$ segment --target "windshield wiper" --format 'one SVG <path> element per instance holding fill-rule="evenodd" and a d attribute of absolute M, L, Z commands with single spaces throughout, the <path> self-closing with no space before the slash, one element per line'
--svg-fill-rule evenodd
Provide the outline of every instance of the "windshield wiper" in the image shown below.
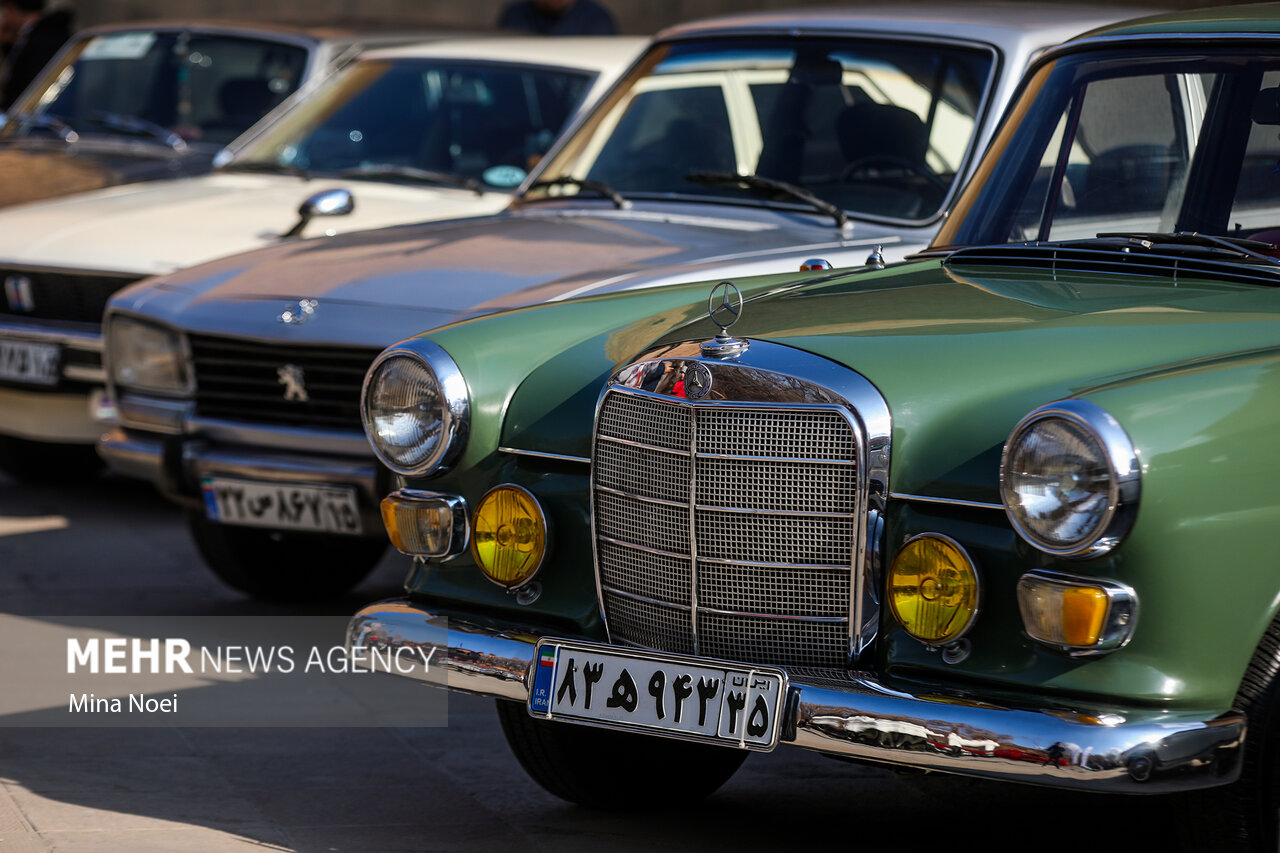
<path fill-rule="evenodd" d="M 256 172 L 291 175 L 306 180 L 310 180 L 311 176 L 306 170 L 296 165 L 267 161 L 233 161 L 221 167 L 218 171 L 235 172 Z"/>
<path fill-rule="evenodd" d="M 617 209 L 627 209 L 631 208 L 631 203 L 609 185 L 599 181 L 588 179 L 581 179 L 566 175 L 553 179 L 537 181 L 529 186 L 529 190 L 541 187 L 556 186 L 574 186 L 579 188 L 596 192 L 608 198 Z"/>
<path fill-rule="evenodd" d="M 766 189 L 805 202 L 820 212 L 833 217 L 840 228 L 844 228 L 849 222 L 849 218 L 842 208 L 815 195 L 802 187 L 782 181 L 757 175 L 751 175 L 713 171 L 695 171 L 685 174 L 685 179 L 692 182 L 708 184 L 737 183 L 753 188 Z"/>
<path fill-rule="evenodd" d="M 430 184 L 440 184 L 468 189 L 480 196 L 486 192 L 480 182 L 474 178 L 410 166 L 386 164 L 372 164 L 338 170 L 335 174 L 340 177 L 368 178 L 391 177 L 402 178 Z"/>
<path fill-rule="evenodd" d="M 6 123 L 11 122 L 21 127 L 35 127 L 53 131 L 65 143 L 76 143 L 79 139 L 79 134 L 66 122 L 54 116 L 30 113 L 9 117 Z"/>
<path fill-rule="evenodd" d="M 161 142 L 176 151 L 182 151 L 188 147 L 185 139 L 178 134 L 153 122 L 139 117 L 98 110 L 91 112 L 86 116 L 89 120 L 116 131 L 130 134 L 148 136 Z"/>
<path fill-rule="evenodd" d="M 1196 232 L 1176 232 L 1170 233 L 1148 232 L 1103 232 L 1096 235 L 1097 240 L 1117 239 L 1149 249 L 1159 245 L 1193 246 L 1223 250 L 1233 254 L 1263 261 L 1274 266 L 1280 266 L 1280 259 L 1263 253 L 1268 250 L 1275 251 L 1277 247 L 1269 243 L 1241 238 L 1228 238 Z"/>

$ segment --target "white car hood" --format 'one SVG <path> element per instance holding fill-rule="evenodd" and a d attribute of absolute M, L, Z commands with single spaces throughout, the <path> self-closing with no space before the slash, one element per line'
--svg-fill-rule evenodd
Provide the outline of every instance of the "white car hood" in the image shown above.
<path fill-rule="evenodd" d="M 484 215 L 504 209 L 512 199 L 508 193 L 488 191 L 483 196 L 467 190 L 371 181 L 316 179 L 310 180 L 271 174 L 218 173 L 194 178 L 127 185 L 0 210 L 0 263 L 11 266 L 25 265 L 152 275 L 163 274 L 220 257 L 280 243 L 280 235 L 296 225 L 300 203 L 317 192 L 337 188 L 349 189 L 355 200 L 354 212 L 345 216 L 315 217 L 301 234 L 303 238 L 421 221 Z"/>

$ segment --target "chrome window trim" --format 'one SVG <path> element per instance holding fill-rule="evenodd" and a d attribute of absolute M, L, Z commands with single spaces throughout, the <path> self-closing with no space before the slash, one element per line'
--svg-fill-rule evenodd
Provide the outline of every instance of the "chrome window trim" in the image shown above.
<path fill-rule="evenodd" d="M 1034 642 L 1064 651 L 1073 657 L 1088 657 L 1107 653 L 1123 647 L 1131 641 L 1138 619 L 1139 604 L 1136 591 L 1128 585 L 1115 581 L 1042 569 L 1037 569 L 1024 573 L 1019 579 L 1019 586 L 1028 578 L 1058 586 L 1091 586 L 1100 588 L 1107 596 L 1109 604 L 1107 616 L 1097 644 L 1088 647 L 1068 646 L 1046 642 L 1027 635 Z"/>
<path fill-rule="evenodd" d="M 422 477 L 444 473 L 452 467 L 465 447 L 470 428 L 470 393 L 465 378 L 449 354 L 440 346 L 425 338 L 411 338 L 386 349 L 376 357 L 366 373 L 361 387 L 360 400 L 360 414 L 362 426 L 369 444 L 380 461 L 395 473 L 408 477 Z M 416 360 L 435 376 L 443 398 L 441 411 L 442 435 L 438 446 L 425 461 L 415 466 L 402 466 L 389 459 L 373 439 L 368 411 L 371 380 L 386 361 L 398 357 L 406 357 Z"/>
<path fill-rule="evenodd" d="M 750 348 L 731 358 L 710 358 L 702 356 L 699 341 L 685 342 L 652 349 L 616 371 L 599 393 L 592 428 L 593 456 L 602 408 L 611 393 L 624 393 L 650 397 L 668 403 L 691 407 L 691 435 L 697 440 L 696 412 L 713 407 L 832 411 L 841 415 L 850 426 L 856 449 L 856 501 L 852 514 L 854 521 L 854 545 L 850 563 L 851 585 L 848 618 L 848 667 L 852 667 L 875 640 L 879 616 L 879 596 L 873 586 L 879 569 L 874 565 L 878 544 L 872 542 L 871 518 L 883 516 L 889 489 L 892 419 L 888 404 L 870 381 L 856 371 L 819 356 L 773 342 L 753 340 Z M 736 371 L 746 371 L 768 384 L 766 393 L 720 401 L 689 401 L 628 386 L 625 381 L 646 366 L 665 361 L 703 363 L 715 379 L 732 377 Z M 613 637 L 604 606 L 604 586 L 601 576 L 594 470 L 590 490 L 592 550 L 600 615 L 608 636 Z M 695 466 L 690 468 L 690 554 L 672 555 L 691 560 L 691 605 L 697 613 L 697 557 L 695 521 L 697 487 Z M 697 618 L 692 623 L 694 650 L 698 653 Z M 706 458 L 690 446 L 690 459 Z M 820 566 L 825 569 L 846 567 Z"/>
<path fill-rule="evenodd" d="M 1109 412 L 1091 401 L 1073 398 L 1050 403 L 1031 412 L 1015 425 L 1002 451 L 1000 470 L 1000 490 L 1007 518 L 1020 537 L 1033 547 L 1051 556 L 1072 559 L 1091 559 L 1108 553 L 1120 544 L 1135 521 L 1141 492 L 1141 467 L 1135 447 L 1124 429 Z M 1040 540 L 1020 523 L 1011 510 L 1006 491 L 1006 471 L 1010 448 L 1022 433 L 1039 421 L 1053 418 L 1067 420 L 1089 431 L 1101 446 L 1110 470 L 1108 508 L 1104 517 L 1090 535 L 1070 545 L 1056 546 Z"/>

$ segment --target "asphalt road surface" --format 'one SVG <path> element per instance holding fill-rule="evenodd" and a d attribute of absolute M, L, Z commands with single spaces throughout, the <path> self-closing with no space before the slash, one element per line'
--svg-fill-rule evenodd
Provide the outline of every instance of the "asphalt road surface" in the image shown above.
<path fill-rule="evenodd" d="M 529 782 L 506 748 L 490 701 L 451 695 L 447 726 L 430 728 L 97 728 L 30 728 L 0 722 L 0 853 L 36 851 L 164 853 L 265 850 L 316 851 L 650 851 L 841 849 L 903 853 L 956 849 L 1070 851 L 1092 848 L 1172 849 L 1174 840 L 1174 800 L 1075 794 L 941 776 L 905 775 L 789 749 L 752 757 L 719 793 L 702 803 L 637 814 L 597 813 L 563 804 Z M 285 616 L 299 611 L 255 604 L 222 587 L 204 568 L 188 540 L 179 512 L 146 486 L 109 475 L 76 487 L 22 486 L 0 475 L 0 617 L 30 619 L 30 633 L 104 616 Z M 304 611 L 334 617 L 337 642 L 344 617 L 363 603 L 398 593 L 404 558 L 389 556 L 370 579 L 345 599 Z M 0 691 L 15 696 L 35 689 L 38 673 L 0 681 Z"/>

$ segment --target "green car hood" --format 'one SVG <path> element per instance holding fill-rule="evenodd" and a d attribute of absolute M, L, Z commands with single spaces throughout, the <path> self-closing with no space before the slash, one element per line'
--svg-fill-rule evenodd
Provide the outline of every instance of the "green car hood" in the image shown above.
<path fill-rule="evenodd" d="M 1280 290 L 1267 287 L 1090 274 L 1048 276 L 993 268 L 944 266 L 928 261 L 885 270 L 838 276 L 799 287 L 787 287 L 784 279 L 738 281 L 750 295 L 734 336 L 767 340 L 824 356 L 866 376 L 886 398 L 893 418 L 891 488 L 897 493 L 998 503 L 999 454 L 1017 420 L 1042 404 L 1199 361 L 1272 348 L 1280 342 Z M 716 331 L 704 315 L 708 284 L 681 289 L 693 302 L 600 334 L 587 334 L 532 371 L 507 405 L 502 444 L 523 449 L 588 457 L 595 404 L 603 381 L 615 368 L 656 344 L 709 337 Z M 619 341 L 636 344 L 621 357 Z"/>

